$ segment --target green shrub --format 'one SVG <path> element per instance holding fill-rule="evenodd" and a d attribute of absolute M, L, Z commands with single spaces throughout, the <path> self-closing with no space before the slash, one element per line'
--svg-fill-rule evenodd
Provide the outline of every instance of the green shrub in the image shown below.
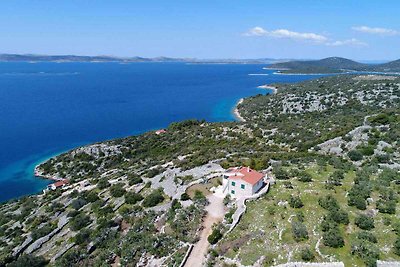
<path fill-rule="evenodd" d="M 127 192 L 125 195 L 125 202 L 128 204 L 135 204 L 140 201 L 144 199 L 143 198 L 139 193 L 131 192 Z"/>
<path fill-rule="evenodd" d="M 323 243 L 326 247 L 327 246 L 335 248 L 343 247 L 344 245 L 344 241 L 343 237 L 340 232 L 339 228 L 337 226 L 331 228 L 327 231 L 323 233 Z"/>
<path fill-rule="evenodd" d="M 71 219 L 70 224 L 70 226 L 71 230 L 76 231 L 77 231 L 90 224 L 91 220 L 90 217 L 82 213 L 79 214 Z"/>
<path fill-rule="evenodd" d="M 217 243 L 222 237 L 223 236 L 219 229 L 215 228 L 214 228 L 212 232 L 208 237 L 207 239 L 210 244 L 212 244 L 212 245 Z"/>
<path fill-rule="evenodd" d="M 97 187 L 102 190 L 103 189 L 107 188 L 111 185 L 110 184 L 106 178 L 101 178 L 103 179 L 98 180 Z"/>
<path fill-rule="evenodd" d="M 299 196 L 291 196 L 289 200 L 289 203 L 290 207 L 295 208 L 299 208 L 303 207 L 303 203 L 300 198 Z"/>
<path fill-rule="evenodd" d="M 301 241 L 306 240 L 309 238 L 308 233 L 306 226 L 302 223 L 294 220 L 291 224 L 292 228 L 292 232 L 294 240 L 297 242 Z"/>
<path fill-rule="evenodd" d="M 147 196 L 144 199 L 142 203 L 144 207 L 151 207 L 155 206 L 164 201 L 164 198 L 162 189 L 158 189 L 156 190 L 155 190 Z"/>
<path fill-rule="evenodd" d="M 181 196 L 181 200 L 184 201 L 191 199 L 190 198 L 190 197 L 187 193 L 183 193 Z"/>
<path fill-rule="evenodd" d="M 14 261 L 8 264 L 7 267 L 28 267 L 26 266 L 33 267 L 43 267 L 47 265 L 48 263 L 48 261 L 42 256 L 38 256 L 23 254 Z"/>
<path fill-rule="evenodd" d="M 350 159 L 350 160 L 355 161 L 359 161 L 363 159 L 363 157 L 362 153 L 356 150 L 351 150 L 353 151 L 349 151 L 348 154 L 347 154 Z"/>
<path fill-rule="evenodd" d="M 127 191 L 123 188 L 123 184 L 122 183 L 118 183 L 113 185 L 112 185 L 110 189 L 110 192 L 111 196 L 116 197 L 114 198 L 122 197 L 126 192 Z"/>
<path fill-rule="evenodd" d="M 374 220 L 373 218 L 363 214 L 360 214 L 359 216 L 355 218 L 355 224 L 360 228 L 364 230 L 370 230 L 374 228 Z"/>
<path fill-rule="evenodd" d="M 302 171 L 304 172 L 301 172 L 298 176 L 299 181 L 304 182 L 312 182 L 312 177 L 309 173 Z"/>
<path fill-rule="evenodd" d="M 305 247 L 307 248 L 302 249 L 300 253 L 301 259 L 307 262 L 314 260 L 315 256 L 312 250 L 308 247 Z"/>

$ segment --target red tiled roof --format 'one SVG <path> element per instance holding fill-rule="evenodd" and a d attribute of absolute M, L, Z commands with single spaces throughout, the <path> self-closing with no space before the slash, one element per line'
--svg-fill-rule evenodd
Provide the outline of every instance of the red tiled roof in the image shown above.
<path fill-rule="evenodd" d="M 58 181 L 52 184 L 57 188 L 58 187 L 59 187 L 63 186 L 69 183 L 68 180 L 61 180 L 59 181 Z"/>
<path fill-rule="evenodd" d="M 264 176 L 265 175 L 261 173 L 251 169 L 247 167 L 241 167 L 239 168 L 232 168 L 228 169 L 228 173 L 234 173 L 234 175 L 230 175 L 229 178 L 230 179 L 237 179 L 246 181 L 248 183 L 253 185 L 260 181 Z"/>

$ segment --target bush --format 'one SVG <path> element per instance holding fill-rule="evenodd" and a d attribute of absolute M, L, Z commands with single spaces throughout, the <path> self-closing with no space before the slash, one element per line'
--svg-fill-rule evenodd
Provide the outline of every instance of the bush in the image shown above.
<path fill-rule="evenodd" d="M 312 250 L 308 247 L 303 249 L 302 249 L 300 253 L 301 259 L 308 262 L 308 261 L 312 261 L 315 257 L 315 256 Z"/>
<path fill-rule="evenodd" d="M 305 172 L 302 172 L 298 175 L 299 181 L 304 182 L 312 182 L 312 177 L 309 173 Z"/>
<path fill-rule="evenodd" d="M 344 240 L 342 236 L 338 227 L 336 226 L 337 227 L 333 227 L 327 231 L 323 233 L 323 244 L 330 247 L 335 248 L 343 247 L 344 245 Z"/>
<path fill-rule="evenodd" d="M 71 207 L 75 209 L 76 210 L 78 210 L 87 204 L 87 201 L 81 198 L 80 198 L 73 200 L 71 203 Z"/>
<path fill-rule="evenodd" d="M 299 208 L 303 207 L 303 204 L 299 196 L 291 196 L 289 200 L 289 205 L 293 208 Z"/>
<path fill-rule="evenodd" d="M 123 184 L 122 183 L 118 183 L 113 185 L 112 185 L 110 189 L 110 194 L 115 198 L 122 197 L 126 192 L 127 191 L 123 188 Z"/>
<path fill-rule="evenodd" d="M 191 199 L 190 198 L 190 197 L 187 193 L 183 193 L 181 196 L 181 200 L 184 201 Z"/>
<path fill-rule="evenodd" d="M 398 237 L 395 242 L 393 246 L 393 251 L 396 255 L 400 256 L 400 238 Z"/>
<path fill-rule="evenodd" d="M 376 266 L 376 260 L 379 259 L 379 249 L 375 244 L 368 242 L 366 242 L 361 240 L 357 240 L 352 243 L 351 248 L 351 253 L 358 256 L 363 260 L 367 267 L 368 266 Z"/>
<path fill-rule="evenodd" d="M 43 267 L 47 265 L 48 263 L 48 261 L 42 256 L 36 256 L 24 254 L 19 257 L 19 258 L 12 262 L 7 265 L 9 267 L 27 267 L 25 266 L 34 267 Z"/>
<path fill-rule="evenodd" d="M 143 198 L 139 193 L 131 192 L 127 192 L 125 195 L 125 202 L 128 204 L 135 204 L 140 201 L 144 199 Z"/>
<path fill-rule="evenodd" d="M 31 236 L 34 239 L 32 240 L 36 240 L 51 233 L 56 227 L 53 225 L 49 223 L 46 224 L 40 228 L 37 228 L 32 231 Z"/>
<path fill-rule="evenodd" d="M 292 232 L 294 240 L 297 242 L 301 241 L 306 240 L 309 238 L 306 226 L 302 223 L 298 221 L 294 221 L 291 223 L 292 227 Z"/>
<path fill-rule="evenodd" d="M 370 232 L 366 231 L 362 231 L 357 233 L 357 237 L 358 239 L 367 241 L 373 243 L 377 243 L 377 238 Z"/>
<path fill-rule="evenodd" d="M 366 200 L 359 195 L 350 195 L 350 193 L 349 192 L 348 199 L 348 205 L 351 206 L 355 206 L 357 209 L 361 210 L 365 210 L 367 206 L 366 204 Z"/>
<path fill-rule="evenodd" d="M 70 221 L 70 226 L 71 230 L 76 231 L 77 231 L 88 225 L 91 221 L 90 217 L 81 213 L 76 216 Z"/>
<path fill-rule="evenodd" d="M 75 242 L 77 245 L 86 244 L 90 242 L 90 238 L 89 240 L 90 235 L 90 231 L 87 229 L 83 229 L 74 237 L 75 241 Z"/>
<path fill-rule="evenodd" d="M 395 214 L 396 210 L 396 201 L 394 200 L 383 200 L 381 199 L 376 202 L 376 206 L 380 213 Z"/>
<path fill-rule="evenodd" d="M 343 224 L 345 225 L 349 224 L 349 220 L 348 213 L 341 209 L 337 209 L 339 210 L 333 210 L 329 211 L 328 216 L 328 218 L 332 219 L 335 222 L 339 224 Z"/>
<path fill-rule="evenodd" d="M 328 196 L 321 197 L 318 202 L 321 207 L 327 210 L 337 210 L 340 208 L 338 203 L 336 199 L 331 195 L 326 195 Z"/>
<path fill-rule="evenodd" d="M 103 189 L 107 188 L 111 185 L 110 184 L 106 178 L 103 178 L 99 180 L 97 184 L 97 187 L 102 190 Z"/>
<path fill-rule="evenodd" d="M 290 178 L 289 173 L 283 169 L 281 168 L 277 168 L 273 169 L 273 171 L 274 174 L 276 179 L 281 180 L 286 180 Z"/>
<path fill-rule="evenodd" d="M 92 191 L 85 193 L 83 196 L 86 201 L 92 203 L 98 200 L 99 200 L 99 198 L 96 192 Z"/>
<path fill-rule="evenodd" d="M 162 189 L 157 189 L 144 198 L 143 202 L 142 203 L 144 207 L 151 207 L 155 206 L 164 201 L 164 198 Z"/>
<path fill-rule="evenodd" d="M 222 237 L 223 236 L 219 229 L 215 228 L 214 228 L 212 232 L 208 237 L 207 239 L 210 244 L 212 244 L 212 245 L 217 243 Z"/>
<path fill-rule="evenodd" d="M 355 161 L 359 161 L 363 159 L 363 156 L 361 152 L 360 154 L 360 152 L 356 150 L 351 150 L 353 151 L 349 151 L 348 154 L 347 154 L 350 159 L 350 160 Z"/>
<path fill-rule="evenodd" d="M 130 186 L 141 183 L 143 182 L 143 180 L 140 176 L 136 175 L 129 175 L 128 177 L 129 181 L 129 185 L 132 185 Z"/>
<path fill-rule="evenodd" d="M 364 230 L 370 230 L 374 228 L 374 219 L 371 217 L 367 216 L 363 214 L 360 214 L 355 220 L 355 224 L 360 228 Z"/>

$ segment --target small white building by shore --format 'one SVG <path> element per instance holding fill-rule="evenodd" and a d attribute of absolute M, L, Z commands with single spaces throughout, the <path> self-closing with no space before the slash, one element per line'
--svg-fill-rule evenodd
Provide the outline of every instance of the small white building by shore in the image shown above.
<path fill-rule="evenodd" d="M 224 173 L 222 187 L 223 185 L 223 192 L 226 194 L 230 194 L 232 198 L 246 197 L 251 196 L 255 194 L 262 188 L 266 181 L 267 177 L 265 174 L 255 171 L 248 167 L 233 167 L 235 168 L 230 168 Z"/>

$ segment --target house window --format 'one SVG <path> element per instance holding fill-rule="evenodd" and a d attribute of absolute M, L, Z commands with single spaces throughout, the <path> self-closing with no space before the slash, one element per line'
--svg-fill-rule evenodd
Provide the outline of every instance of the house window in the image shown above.
<path fill-rule="evenodd" d="M 233 180 L 231 184 L 232 186 L 236 186 L 234 185 L 236 184 Z"/>
<path fill-rule="evenodd" d="M 241 184 L 241 189 L 245 189 L 245 184 Z"/>
<path fill-rule="evenodd" d="M 231 190 L 231 194 L 235 194 L 235 190 Z"/>

